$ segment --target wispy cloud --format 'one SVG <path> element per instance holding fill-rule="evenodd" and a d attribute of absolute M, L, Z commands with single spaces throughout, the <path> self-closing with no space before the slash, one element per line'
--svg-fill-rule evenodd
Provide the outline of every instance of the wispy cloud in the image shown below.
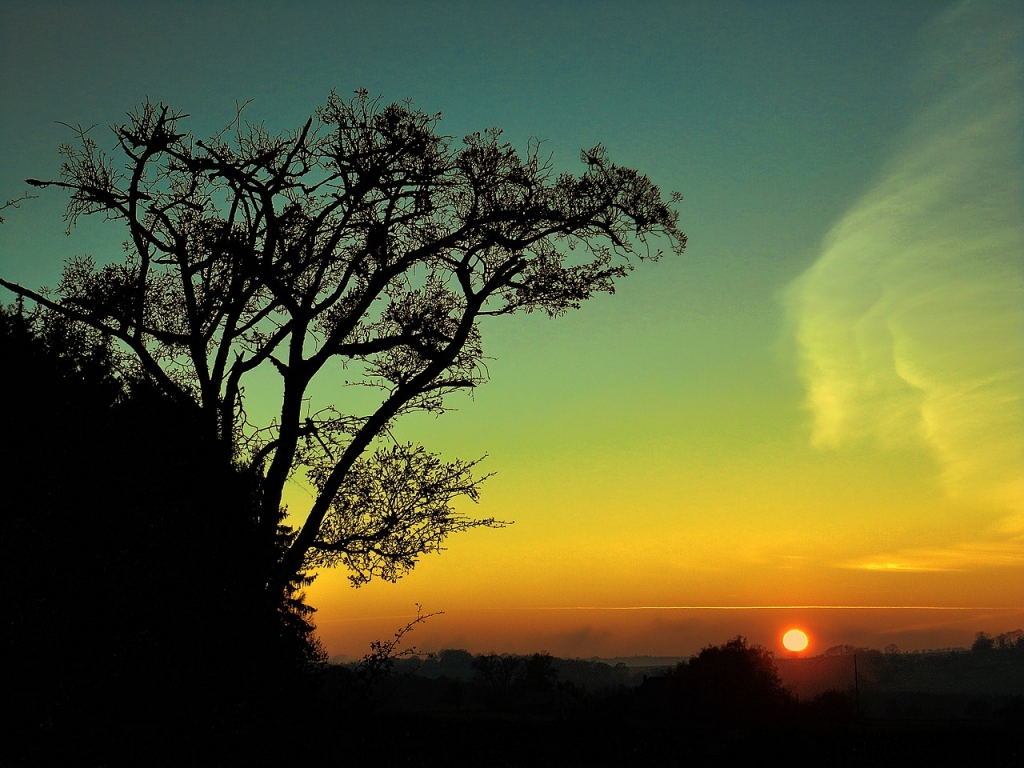
<path fill-rule="evenodd" d="M 1024 566 L 1024 541 L 1012 538 L 1008 540 L 998 540 L 965 542 L 957 546 L 938 548 L 926 548 L 906 549 L 840 563 L 840 567 L 892 573 L 953 572 L 981 567 L 990 568 L 1011 568 Z"/>
<path fill-rule="evenodd" d="M 965 2 L 935 21 L 919 83 L 930 95 L 872 187 L 832 226 L 816 263 L 791 285 L 785 300 L 790 311 L 813 420 L 812 444 L 823 449 L 866 440 L 886 446 L 925 445 L 940 463 L 944 488 L 952 498 L 1002 508 L 1004 536 L 1024 531 L 1024 226 L 1021 203 L 1021 148 L 1020 21 L 1012 5 L 984 7 Z"/>

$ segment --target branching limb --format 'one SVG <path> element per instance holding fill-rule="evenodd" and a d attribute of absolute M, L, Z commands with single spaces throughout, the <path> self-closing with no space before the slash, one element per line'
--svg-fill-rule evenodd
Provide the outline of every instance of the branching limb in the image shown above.
<path fill-rule="evenodd" d="M 9 209 L 15 209 L 20 208 L 21 203 L 28 200 L 37 198 L 39 196 L 26 193 L 19 197 L 6 200 L 4 204 L 0 206 L 0 212 Z M 3 216 L 0 216 L 0 224 L 3 224 L 5 220 Z"/>

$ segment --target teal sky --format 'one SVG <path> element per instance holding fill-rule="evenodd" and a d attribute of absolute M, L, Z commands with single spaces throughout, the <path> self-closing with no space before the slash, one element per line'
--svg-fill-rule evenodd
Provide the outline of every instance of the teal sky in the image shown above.
<path fill-rule="evenodd" d="M 777 627 L 762 618 L 637 618 L 644 631 L 584 613 L 523 621 L 500 611 L 653 605 L 936 605 L 942 602 L 997 612 L 935 621 L 845 613 L 811 628 L 838 643 L 892 639 L 912 647 L 969 643 L 975 630 L 1008 631 L 1024 618 L 1024 467 L 1021 155 L 1021 6 L 1012 2 L 531 2 L 77 3 L 7 1 L 0 36 L 0 199 L 25 193 L 24 178 L 58 175 L 57 146 L 72 137 L 58 122 L 96 126 L 96 138 L 146 97 L 192 114 L 188 126 L 201 137 L 231 122 L 237 101 L 253 100 L 245 114 L 275 131 L 296 127 L 335 89 L 344 94 L 360 88 L 443 115 L 441 130 L 455 136 L 497 125 L 517 147 L 538 136 L 560 170 L 576 170 L 579 149 L 602 142 L 615 162 L 645 171 L 662 189 L 682 192 L 681 226 L 691 238 L 685 256 L 638 268 L 612 297 L 601 296 L 566 318 L 520 317 L 483 328 L 493 380 L 454 413 L 402 427 L 432 448 L 467 458 L 490 453 L 481 514 L 516 519 L 512 529 L 468 533 L 401 583 L 348 591 L 342 574 L 324 574 L 310 593 L 331 652 L 358 654 L 360 643 L 390 632 L 415 601 L 447 612 L 424 631 L 427 645 L 462 644 L 474 650 L 549 650 L 554 653 L 687 652 L 741 631 L 766 644 Z M 68 240 L 62 232 L 63 197 L 49 190 L 6 215 L 0 231 L 0 274 L 31 286 L 56 284 L 63 259 L 78 253 L 119 254 L 118 226 L 85 220 Z M 296 485 L 292 505 L 300 511 L 304 492 Z"/>

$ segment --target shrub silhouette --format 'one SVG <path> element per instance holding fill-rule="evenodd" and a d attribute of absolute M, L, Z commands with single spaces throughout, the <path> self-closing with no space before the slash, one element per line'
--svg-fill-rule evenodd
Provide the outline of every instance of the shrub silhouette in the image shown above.
<path fill-rule="evenodd" d="M 238 731 L 240 719 L 255 723 L 282 689 L 301 684 L 300 670 L 321 658 L 307 609 L 294 589 L 275 606 L 267 606 L 258 580 L 273 552 L 261 551 L 252 523 L 252 505 L 260 490 L 249 479 L 220 463 L 201 437 L 192 415 L 142 381 L 114 376 L 110 348 L 103 337 L 58 317 L 0 308 L 0 357 L 7 365 L 2 383 L 4 427 L 0 458 L 6 477 L 4 512 L 0 517 L 1 566 L 4 589 L 2 697 L 16 735 L 8 747 L 30 754 L 73 751 L 80 764 L 110 759 L 111 749 L 127 755 L 130 745 L 169 738 L 182 743 L 199 731 Z"/>

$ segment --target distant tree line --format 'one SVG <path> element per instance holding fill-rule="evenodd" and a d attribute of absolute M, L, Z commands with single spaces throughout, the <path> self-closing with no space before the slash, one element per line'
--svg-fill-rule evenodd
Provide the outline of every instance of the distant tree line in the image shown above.
<path fill-rule="evenodd" d="M 667 716 L 693 721 L 765 722 L 808 720 L 815 723 L 854 721 L 859 700 L 861 714 L 883 717 L 902 711 L 898 703 L 916 695 L 912 709 L 922 716 L 969 718 L 984 710 L 994 714 L 1013 711 L 1013 692 L 1024 691 L 1024 659 L 1017 632 L 1010 632 L 994 643 L 994 649 L 904 653 L 838 645 L 817 657 L 776 659 L 770 651 L 738 637 L 720 645 L 709 645 L 694 656 L 673 666 L 633 667 L 596 660 L 556 658 L 547 653 L 474 655 L 464 650 L 447 649 L 437 654 L 396 659 L 386 676 L 375 681 L 386 694 L 377 700 L 381 708 L 542 713 L 555 718 L 596 711 L 614 705 L 626 712 L 642 712 L 653 718 Z M 363 662 L 332 667 L 334 678 L 358 677 Z M 859 663 L 859 691 L 855 691 L 854 655 Z M 987 709 L 976 706 L 979 700 L 988 700 Z"/>
<path fill-rule="evenodd" d="M 738 636 L 720 645 L 709 645 L 691 658 L 672 666 L 638 668 L 596 660 L 554 658 L 548 654 L 473 654 L 461 649 L 396 660 L 387 677 L 376 681 L 375 718 L 367 721 L 351 708 L 336 709 L 338 720 L 357 720 L 372 733 L 404 733 L 404 744 L 442 736 L 446 743 L 425 765 L 459 764 L 457 757 L 471 755 L 482 764 L 525 765 L 648 765 L 682 761 L 697 764 L 803 759 L 810 764 L 890 764 L 893 755 L 941 766 L 983 755 L 995 764 L 1020 747 L 1018 733 L 1024 732 L 1024 697 L 986 692 L 995 679 L 1008 683 L 1024 669 L 1013 654 L 1016 642 L 1003 642 L 1003 650 L 982 658 L 975 652 L 898 653 L 852 647 L 817 657 L 775 659 L 771 652 Z M 797 665 L 818 674 L 842 668 L 834 687 L 801 697 L 785 686 L 781 665 Z M 361 663 L 331 666 L 325 674 L 325 695 L 337 705 L 351 701 Z M 863 666 L 859 699 L 853 683 L 853 651 Z M 919 688 L 937 677 L 958 693 Z"/>

